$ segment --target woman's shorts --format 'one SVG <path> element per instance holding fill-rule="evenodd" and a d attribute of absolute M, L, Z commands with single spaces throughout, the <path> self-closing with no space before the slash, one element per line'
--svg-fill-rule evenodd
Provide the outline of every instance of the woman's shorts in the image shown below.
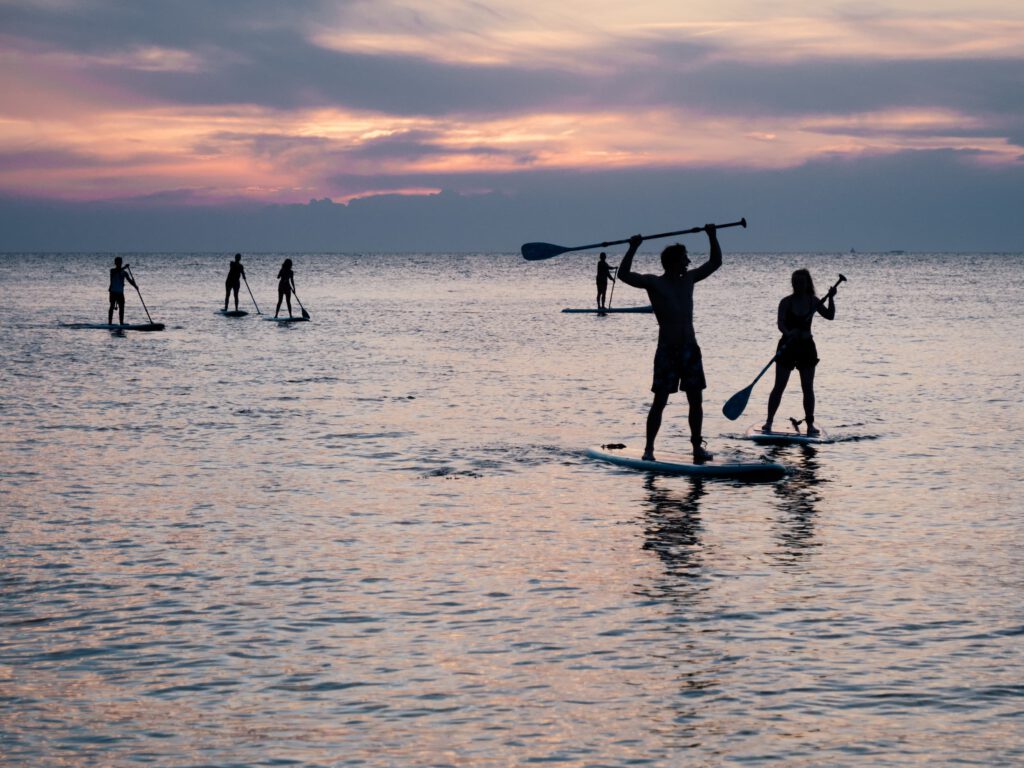
<path fill-rule="evenodd" d="M 816 346 L 813 338 L 795 340 L 786 346 L 781 338 L 777 347 L 777 364 L 786 369 L 791 370 L 795 368 L 799 370 L 813 369 L 819 361 L 816 350 Z"/>

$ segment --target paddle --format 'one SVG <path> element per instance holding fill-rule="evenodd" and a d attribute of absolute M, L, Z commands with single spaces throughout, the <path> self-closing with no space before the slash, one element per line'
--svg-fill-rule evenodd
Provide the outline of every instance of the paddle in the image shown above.
<path fill-rule="evenodd" d="M 138 294 L 150 324 L 154 324 L 143 299 L 139 288 L 129 265 L 125 265 L 129 275 L 132 279 L 132 282 Z"/>
<path fill-rule="evenodd" d="M 611 309 L 612 304 L 612 300 L 614 295 L 615 286 L 617 282 L 617 276 L 618 266 L 613 268 L 612 283 L 612 288 L 608 300 L 606 307 L 606 311 L 607 310 Z"/>
<path fill-rule="evenodd" d="M 251 288 L 249 288 L 246 278 L 243 273 L 242 278 L 246 285 L 248 291 L 258 314 L 262 314 L 259 309 L 258 305 L 252 293 Z"/>
<path fill-rule="evenodd" d="M 723 414 L 730 420 L 736 420 L 744 411 L 753 388 L 759 380 L 775 361 L 782 350 L 780 349 L 756 376 L 751 384 L 731 397 L 724 405 L 722 409 Z M 810 319 L 825 300 L 822 299 L 815 303 L 814 307 L 805 319 Z M 838 279 L 829 292 L 834 292 L 842 282 L 846 281 L 845 275 L 840 274 Z"/>
<path fill-rule="evenodd" d="M 292 291 L 299 305 L 302 312 L 302 315 L 305 320 L 310 320 L 310 316 L 303 306 L 297 294 L 293 280 L 292 285 Z"/>
<path fill-rule="evenodd" d="M 541 242 L 532 242 L 524 244 L 521 248 L 522 257 L 527 260 L 542 260 L 551 258 L 567 252 L 609 247 L 615 245 L 625 244 L 630 242 L 629 238 L 620 240 L 603 242 L 580 246 L 568 247 Z M 688 229 L 656 234 L 642 237 L 643 240 L 657 239 L 680 235 L 692 234 L 705 231 L 705 227 L 701 226 Z M 717 229 L 738 226 L 747 227 L 746 221 L 744 217 L 740 221 L 717 225 Z"/>

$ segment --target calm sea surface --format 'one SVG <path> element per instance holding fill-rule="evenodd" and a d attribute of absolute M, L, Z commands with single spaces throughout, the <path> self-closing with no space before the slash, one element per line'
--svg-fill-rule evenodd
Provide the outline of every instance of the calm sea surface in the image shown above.
<path fill-rule="evenodd" d="M 57 321 L 105 321 L 108 254 L 0 255 L 0 764 L 41 766 L 209 765 L 414 766 L 1024 765 L 1024 266 L 1019 255 L 731 254 L 725 232 L 726 266 L 696 289 L 696 319 L 708 380 L 705 435 L 719 456 L 771 457 L 792 470 L 780 483 L 756 484 L 648 476 L 589 461 L 581 451 L 600 442 L 641 443 L 656 330 L 653 315 L 564 315 L 560 309 L 592 303 L 594 255 L 573 254 L 530 264 L 515 255 L 293 255 L 299 294 L 313 322 L 280 327 L 254 314 L 235 320 L 217 316 L 230 254 L 127 254 L 150 312 L 168 330 L 152 334 L 67 329 Z M 799 266 L 810 267 L 821 293 L 843 272 L 835 322 L 818 321 L 818 418 L 836 440 L 819 448 L 759 448 L 737 437 L 763 416 L 771 375 L 760 382 L 739 422 L 726 421 L 720 405 L 750 382 L 775 351 L 775 308 Z M 272 314 L 281 254 L 244 259 L 259 308 Z M 684 399 L 672 398 L 660 440 L 661 451 L 688 447 Z M 794 380 L 778 416 L 803 416 Z M 646 303 L 640 292 L 620 284 L 614 305 Z M 128 294 L 128 321 L 146 320 L 134 291 Z M 639 266 L 659 272 L 653 253 Z"/>

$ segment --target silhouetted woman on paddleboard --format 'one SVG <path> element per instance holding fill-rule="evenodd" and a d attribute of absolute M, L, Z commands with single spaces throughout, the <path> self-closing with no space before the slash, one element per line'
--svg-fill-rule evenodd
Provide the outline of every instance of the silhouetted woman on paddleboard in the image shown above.
<path fill-rule="evenodd" d="M 278 291 L 278 299 L 275 314 L 275 319 L 278 315 L 281 307 L 282 300 L 286 300 L 289 317 L 292 317 L 291 294 L 294 288 L 294 275 L 292 269 L 292 263 L 291 259 L 285 259 L 277 276 L 279 280 Z"/>
<path fill-rule="evenodd" d="M 793 272 L 791 280 L 794 292 L 781 300 L 778 309 L 778 327 L 783 336 L 778 343 L 775 364 L 775 384 L 769 396 L 767 418 L 762 428 L 762 432 L 771 432 L 773 422 L 791 373 L 794 368 L 799 372 L 803 397 L 806 431 L 809 436 L 818 435 L 819 431 L 814 425 L 815 396 L 813 387 L 815 368 L 819 361 L 811 329 L 812 320 L 816 312 L 829 321 L 835 318 L 834 298 L 836 289 L 832 287 L 824 299 L 818 299 L 810 273 L 805 269 L 799 269 Z"/>

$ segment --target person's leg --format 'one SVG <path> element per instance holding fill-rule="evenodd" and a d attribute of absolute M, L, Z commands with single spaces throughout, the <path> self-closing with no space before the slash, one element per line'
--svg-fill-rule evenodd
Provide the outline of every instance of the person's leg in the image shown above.
<path fill-rule="evenodd" d="M 816 435 L 820 432 L 814 425 L 815 398 L 814 389 L 814 381 L 815 367 L 807 367 L 799 371 L 803 396 L 803 404 L 805 417 L 806 431 L 808 435 Z"/>
<path fill-rule="evenodd" d="M 290 291 L 285 293 L 285 297 L 287 305 L 288 314 L 291 319 L 292 315 L 291 294 Z"/>
<path fill-rule="evenodd" d="M 643 460 L 654 460 L 654 444 L 662 422 L 662 415 L 668 400 L 669 392 L 659 392 L 654 394 L 654 398 L 647 417 L 645 450 L 643 456 Z"/>
<path fill-rule="evenodd" d="M 712 459 L 713 455 L 703 448 L 702 428 L 703 416 L 702 389 L 692 389 L 686 391 L 689 409 L 688 420 L 691 435 L 690 440 L 692 445 L 695 464 L 702 464 Z"/>
<path fill-rule="evenodd" d="M 787 385 L 791 369 L 776 363 L 775 368 L 775 383 L 768 400 L 768 409 L 766 421 L 762 428 L 762 431 L 771 431 L 774 417 L 781 403 L 782 396 Z"/>
<path fill-rule="evenodd" d="M 691 442 L 699 445 L 702 440 L 702 425 L 703 419 L 702 390 L 687 390 L 686 393 L 689 409 L 688 420 L 691 436 Z"/>
<path fill-rule="evenodd" d="M 234 305 L 235 311 L 238 311 L 239 297 L 239 291 L 240 285 L 236 283 L 233 287 L 234 299 Z"/>
<path fill-rule="evenodd" d="M 226 283 L 226 288 L 224 304 L 224 311 L 227 311 L 229 303 L 229 300 L 231 292 L 231 285 Z"/>
<path fill-rule="evenodd" d="M 282 302 L 285 294 L 281 291 L 279 291 L 279 294 L 276 308 L 274 318 L 278 317 Z"/>
<path fill-rule="evenodd" d="M 124 323 L 125 301 L 123 294 L 118 300 L 118 304 L 119 322 L 122 326 Z"/>
<path fill-rule="evenodd" d="M 109 298 L 108 319 L 108 325 L 112 325 L 113 314 L 116 304 L 116 302 L 112 294 Z"/>

